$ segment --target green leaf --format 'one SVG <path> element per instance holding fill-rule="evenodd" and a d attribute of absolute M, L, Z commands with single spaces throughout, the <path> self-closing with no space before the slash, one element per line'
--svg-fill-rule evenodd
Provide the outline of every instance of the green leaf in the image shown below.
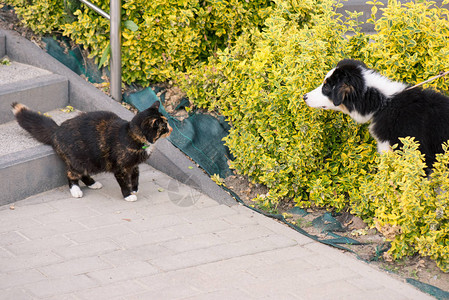
<path fill-rule="evenodd" d="M 131 20 L 126 20 L 124 23 L 124 27 L 134 32 L 138 30 L 139 28 L 137 24 Z"/>
<path fill-rule="evenodd" d="M 110 43 L 108 43 L 108 44 L 104 50 L 101 57 L 99 64 L 99 67 L 97 68 L 101 68 L 105 63 L 107 59 L 109 54 L 110 54 Z"/>

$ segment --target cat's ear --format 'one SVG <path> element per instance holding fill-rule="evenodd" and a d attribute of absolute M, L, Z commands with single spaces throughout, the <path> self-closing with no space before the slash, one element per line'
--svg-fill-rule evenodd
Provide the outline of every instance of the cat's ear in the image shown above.
<path fill-rule="evenodd" d="M 150 108 L 159 109 L 160 103 L 160 101 L 157 101 L 153 103 Z"/>

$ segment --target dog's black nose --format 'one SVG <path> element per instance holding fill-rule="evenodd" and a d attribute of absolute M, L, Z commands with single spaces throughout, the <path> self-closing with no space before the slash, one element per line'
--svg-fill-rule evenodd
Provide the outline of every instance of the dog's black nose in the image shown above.
<path fill-rule="evenodd" d="M 307 98 L 307 94 L 304 94 L 303 96 L 303 100 L 306 101 L 308 97 Z"/>

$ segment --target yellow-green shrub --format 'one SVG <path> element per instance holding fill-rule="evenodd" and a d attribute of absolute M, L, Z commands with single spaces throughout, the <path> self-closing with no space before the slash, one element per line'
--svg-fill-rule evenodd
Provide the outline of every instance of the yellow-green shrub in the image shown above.
<path fill-rule="evenodd" d="M 371 21 L 375 26 L 376 34 L 369 36 L 370 43 L 366 36 L 361 35 L 353 41 L 354 50 L 350 55 L 364 61 L 369 66 L 381 71 L 386 76 L 392 79 L 413 84 L 424 81 L 440 72 L 449 69 L 449 24 L 448 19 L 449 13 L 447 9 L 434 6 L 434 2 L 428 1 L 419 1 L 402 4 L 395 0 L 389 0 L 387 8 L 381 8 L 383 15 L 378 19 L 372 17 Z M 429 84 L 444 91 L 449 92 L 449 80 L 439 79 Z M 373 4 L 374 14 L 382 3 L 374 1 Z"/>
<path fill-rule="evenodd" d="M 145 86 L 152 81 L 163 81 L 171 78 L 174 72 L 182 71 L 188 66 L 194 65 L 212 55 L 216 50 L 232 44 L 245 27 L 257 27 L 261 25 L 269 12 L 272 4 L 269 0 L 244 1 L 240 0 L 208 0 L 204 1 L 192 0 L 161 0 L 157 1 L 137 0 L 130 0 L 122 3 L 122 23 L 132 22 L 138 27 L 132 28 L 123 25 L 122 41 L 123 45 L 122 54 L 123 80 L 127 83 L 139 83 Z M 89 49 L 91 56 L 100 59 L 109 42 L 109 22 L 93 11 L 83 6 L 74 12 L 65 12 L 63 1 L 45 0 L 37 0 L 30 4 L 24 0 L 8 0 L 7 2 L 14 5 L 19 16 L 34 30 L 38 32 L 58 31 L 70 37 L 77 43 Z M 107 12 L 109 11 L 109 1 L 103 0 L 90 1 Z M 76 0 L 65 0 L 69 3 Z M 76 18 L 69 18 L 72 14 Z"/>
<path fill-rule="evenodd" d="M 64 9 L 64 2 L 56 0 L 28 1 L 29 0 L 7 0 L 6 3 L 13 5 L 18 16 L 23 19 L 27 26 L 29 26 L 33 31 L 41 33 L 48 33 L 60 28 L 60 26 L 66 22 L 68 17 L 67 15 L 63 13 Z"/>
<path fill-rule="evenodd" d="M 340 16 L 334 12 L 333 1 L 311 1 L 302 2 L 284 1 L 275 1 L 276 6 L 261 31 L 254 29 L 243 34 L 234 46 L 218 52 L 218 57 L 179 78 L 180 82 L 197 105 L 211 109 L 217 108 L 233 125 L 226 142 L 235 158 L 231 166 L 270 188 L 269 196 L 260 198 L 267 203 L 275 203 L 284 197 L 291 198 L 303 206 L 310 205 L 310 201 L 320 206 L 331 205 L 340 211 L 347 206 L 347 192 L 354 188 L 354 179 L 364 172 L 369 172 L 374 159 L 375 149 L 367 131 L 342 114 L 308 108 L 302 100 L 302 95 L 316 87 L 327 72 L 342 58 L 346 56 L 347 41 L 344 37 L 345 32 L 356 24 L 343 22 Z"/>
<path fill-rule="evenodd" d="M 393 258 L 397 259 L 407 255 L 418 253 L 433 259 L 442 270 L 449 271 L 449 199 L 448 195 L 449 189 L 449 153 L 446 146 L 444 147 L 445 153 L 438 156 L 434 172 L 431 177 L 427 178 L 424 171 L 425 165 L 423 156 L 418 149 L 418 143 L 411 138 L 402 139 L 404 146 L 400 149 L 384 154 L 377 159 L 378 171 L 373 175 L 367 176 L 361 185 L 360 192 L 353 194 L 354 212 L 357 212 L 359 202 L 367 203 L 373 217 L 373 223 L 386 238 L 392 242 L 389 251 Z"/>

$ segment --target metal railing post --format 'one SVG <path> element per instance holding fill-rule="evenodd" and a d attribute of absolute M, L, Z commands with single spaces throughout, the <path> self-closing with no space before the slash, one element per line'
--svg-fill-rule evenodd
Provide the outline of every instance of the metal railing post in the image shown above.
<path fill-rule="evenodd" d="M 110 0 L 110 13 L 108 14 L 95 5 L 91 3 L 87 0 L 78 0 L 85 4 L 92 9 L 110 21 L 110 93 L 113 99 L 120 102 L 122 100 L 121 85 L 122 84 L 121 79 L 121 0 Z"/>
<path fill-rule="evenodd" d="M 110 50 L 111 48 L 110 57 L 110 64 L 111 68 L 110 81 L 110 92 L 113 99 L 120 102 L 122 97 L 121 86 L 122 82 L 121 81 L 121 0 L 110 0 Z"/>

